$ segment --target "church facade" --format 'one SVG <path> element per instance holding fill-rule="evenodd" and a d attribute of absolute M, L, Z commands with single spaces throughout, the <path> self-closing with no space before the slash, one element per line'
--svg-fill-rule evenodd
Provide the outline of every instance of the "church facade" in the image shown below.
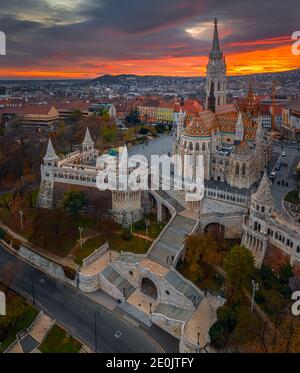
<path fill-rule="evenodd" d="M 236 103 L 226 104 L 226 68 L 225 59 L 220 49 L 217 24 L 215 19 L 214 37 L 212 50 L 209 55 L 209 62 L 207 68 L 206 97 L 206 109 L 189 118 L 182 113 L 179 118 L 176 141 L 174 148 L 174 153 L 182 156 L 191 155 L 193 159 L 188 167 L 196 167 L 197 155 L 203 155 L 204 159 L 205 175 L 205 180 L 214 180 L 224 182 L 239 189 L 250 188 L 252 184 L 261 178 L 264 170 L 272 155 L 272 144 L 270 135 L 265 131 L 259 122 L 257 113 L 253 108 L 253 97 L 252 87 L 250 87 L 248 95 L 245 100 L 249 105 L 240 106 Z"/>

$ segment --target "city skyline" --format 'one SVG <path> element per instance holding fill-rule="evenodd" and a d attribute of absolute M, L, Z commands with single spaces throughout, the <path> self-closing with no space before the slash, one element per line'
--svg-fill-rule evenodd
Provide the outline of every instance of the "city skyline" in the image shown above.
<path fill-rule="evenodd" d="M 292 43 L 291 34 L 297 30 L 296 1 L 288 0 L 285 8 L 278 2 L 253 2 L 241 7 L 234 1 L 226 2 L 226 6 L 219 1 L 214 2 L 186 0 L 166 1 L 156 1 L 142 4 L 134 0 L 119 1 L 115 0 L 97 2 L 93 0 L 86 1 L 52 0 L 35 1 L 31 0 L 21 5 L 18 1 L 1 1 L 4 10 L 0 11 L 1 31 L 5 32 L 7 39 L 7 55 L 0 58 L 0 78 L 5 79 L 29 79 L 33 78 L 48 79 L 86 79 L 108 74 L 114 75 L 123 74 L 183 76 L 204 76 L 213 33 L 213 18 L 218 17 L 221 48 L 225 55 L 229 75 L 238 75 L 285 71 L 299 68 L 299 56 L 292 55 L 291 50 Z"/>

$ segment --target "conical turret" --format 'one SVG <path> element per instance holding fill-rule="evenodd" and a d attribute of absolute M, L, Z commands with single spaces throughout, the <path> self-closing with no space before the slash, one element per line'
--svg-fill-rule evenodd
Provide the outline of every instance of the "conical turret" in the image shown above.
<path fill-rule="evenodd" d="M 252 196 L 252 199 L 263 206 L 274 206 L 274 200 L 271 191 L 270 183 L 266 170 L 265 170 L 264 174 L 258 189 Z"/>
<path fill-rule="evenodd" d="M 46 154 L 44 158 L 44 161 L 48 161 L 48 162 L 57 160 L 58 158 L 57 154 L 55 152 L 51 139 L 49 138 Z"/>
<path fill-rule="evenodd" d="M 89 128 L 87 128 L 86 131 L 85 137 L 83 142 L 82 145 L 84 151 L 92 150 L 94 147 L 94 143 L 92 139 L 91 138 L 90 131 L 89 133 Z"/>

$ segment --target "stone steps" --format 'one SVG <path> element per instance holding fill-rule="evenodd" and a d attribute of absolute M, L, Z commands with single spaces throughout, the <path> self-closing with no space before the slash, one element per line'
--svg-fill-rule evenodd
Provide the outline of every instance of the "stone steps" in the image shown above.
<path fill-rule="evenodd" d="M 188 234 L 191 233 L 196 223 L 195 220 L 179 215 L 177 215 L 162 235 L 160 239 L 154 246 L 149 254 L 149 258 L 155 261 L 164 266 L 170 268 L 172 263 L 172 257 L 175 258 L 180 251 L 184 244 L 185 239 Z"/>
<path fill-rule="evenodd" d="M 185 321 L 189 320 L 191 316 L 193 313 L 193 311 L 187 310 L 182 308 L 167 304 L 160 303 L 155 309 L 153 313 L 165 315 L 167 317 L 174 320 Z"/>
<path fill-rule="evenodd" d="M 140 321 L 149 327 L 151 327 L 152 323 L 148 315 L 144 312 L 138 309 L 132 305 L 126 302 L 119 305 L 117 306 L 128 314 L 132 316 L 136 319 Z"/>
<path fill-rule="evenodd" d="M 44 340 L 47 335 L 54 324 L 54 321 L 47 316 L 42 312 L 40 312 L 33 324 L 28 332 L 31 337 L 41 344 Z"/>
<path fill-rule="evenodd" d="M 201 294 L 200 289 L 199 291 L 195 288 L 187 281 L 179 276 L 180 275 L 175 272 L 176 271 L 170 270 L 165 277 L 165 278 L 174 289 L 181 293 L 197 308 L 201 302 L 203 298 Z"/>
<path fill-rule="evenodd" d="M 18 340 L 16 343 L 15 343 L 11 346 L 9 348 L 6 352 L 7 353 L 23 353 L 23 350 L 21 345 Z"/>
<path fill-rule="evenodd" d="M 126 299 L 128 299 L 132 293 L 136 290 L 134 286 L 126 279 L 120 274 L 110 265 L 104 269 L 101 273 L 106 279 L 106 280 L 114 286 L 117 287 L 120 292 L 124 295 Z"/>

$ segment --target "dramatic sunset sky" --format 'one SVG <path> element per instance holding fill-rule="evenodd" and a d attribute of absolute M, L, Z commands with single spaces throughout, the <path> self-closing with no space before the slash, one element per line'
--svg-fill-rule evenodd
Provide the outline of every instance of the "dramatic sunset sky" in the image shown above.
<path fill-rule="evenodd" d="M 213 31 L 213 18 L 218 17 L 221 47 L 226 56 L 228 74 L 245 74 L 288 70 L 300 67 L 300 56 L 293 56 L 291 52 L 291 34 L 300 28 L 300 11 L 299 0 L 104 0 L 0 0 L 0 30 L 6 33 L 7 41 L 7 56 L 0 56 L 0 78 L 91 78 L 105 74 L 119 74 L 197 76 L 205 74 L 208 53 L 211 47 Z"/>

